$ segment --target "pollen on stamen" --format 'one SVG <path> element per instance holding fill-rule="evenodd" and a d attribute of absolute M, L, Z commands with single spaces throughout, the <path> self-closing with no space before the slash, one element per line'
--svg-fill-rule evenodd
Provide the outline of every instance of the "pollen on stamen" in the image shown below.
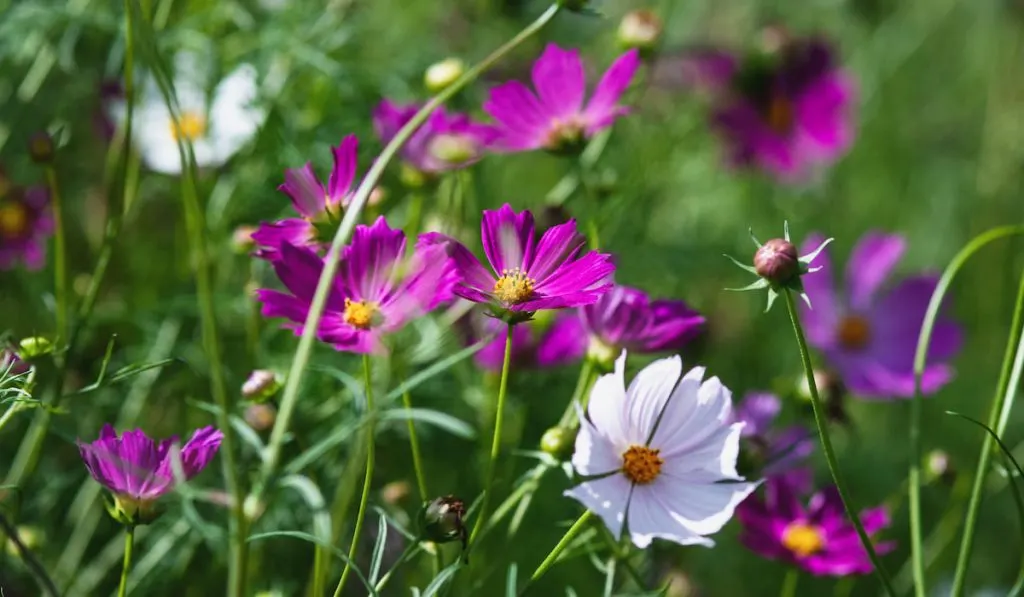
<path fill-rule="evenodd" d="M 369 330 L 376 322 L 379 317 L 379 309 L 375 303 L 363 301 L 356 301 L 346 298 L 343 316 L 344 321 L 348 324 L 356 328 L 363 330 Z"/>
<path fill-rule="evenodd" d="M 536 282 L 527 276 L 518 268 L 515 268 L 510 270 L 504 270 L 501 275 L 495 283 L 493 293 L 498 300 L 507 305 L 513 305 L 522 303 L 533 297 L 535 291 L 534 289 Z"/>
<path fill-rule="evenodd" d="M 664 460 L 659 456 L 660 450 L 654 449 L 644 446 L 632 445 L 622 455 L 623 460 L 622 473 L 635 484 L 642 485 L 651 483 L 659 476 Z"/>

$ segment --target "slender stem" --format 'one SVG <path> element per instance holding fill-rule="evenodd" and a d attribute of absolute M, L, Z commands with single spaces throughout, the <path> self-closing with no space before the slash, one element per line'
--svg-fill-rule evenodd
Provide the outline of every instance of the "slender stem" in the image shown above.
<path fill-rule="evenodd" d="M 510 323 L 507 328 L 502 370 L 501 374 L 492 442 L 484 486 L 484 491 L 470 538 L 471 545 L 485 525 L 488 515 L 489 501 L 494 489 L 494 481 L 496 473 L 497 463 L 501 447 L 501 436 L 504 406 L 507 392 L 507 385 L 510 367 L 513 333 L 513 324 Z"/>
<path fill-rule="evenodd" d="M 974 475 L 974 479 L 964 522 L 957 565 L 951 590 L 950 597 L 958 597 L 963 594 L 970 559 L 972 554 L 974 533 L 990 460 L 994 446 L 994 440 L 990 434 L 985 434 Z M 995 395 L 991 406 L 987 423 L 990 429 L 995 429 L 998 425 L 1003 407 L 1016 389 L 1009 384 L 1014 361 L 1024 337 L 1024 274 L 1022 274 L 1015 305 L 1011 326 Z"/>
<path fill-rule="evenodd" d="M 132 560 L 135 528 L 133 524 L 126 527 L 124 553 L 123 562 L 118 593 L 118 597 L 125 597 L 127 594 L 127 583 Z"/>
<path fill-rule="evenodd" d="M 423 106 L 396 135 L 374 162 L 356 191 L 325 258 L 325 262 L 287 378 L 276 423 L 271 433 L 263 464 L 258 491 L 264 491 L 277 466 L 284 437 L 298 399 L 300 385 L 316 336 L 316 331 L 326 303 L 326 299 L 338 267 L 341 250 L 350 237 L 372 190 L 382 176 L 384 169 L 402 147 L 425 121 L 433 111 L 524 41 L 544 27 L 559 12 L 559 4 L 555 3 L 518 34 L 469 70 L 451 85 L 443 90 Z"/>
<path fill-rule="evenodd" d="M 588 509 L 574 523 L 533 573 L 521 594 L 534 582 L 544 575 L 555 564 L 557 559 L 589 522 L 592 516 L 592 512 Z"/>
<path fill-rule="evenodd" d="M 16 527 L 0 512 L 0 527 L 15 547 L 19 556 L 36 579 L 38 583 L 45 592 L 53 597 L 59 597 L 60 593 L 54 582 L 36 556 L 23 542 Z"/>
<path fill-rule="evenodd" d="M 839 470 L 838 463 L 828 430 L 828 423 L 815 381 L 810 356 L 803 329 L 800 322 L 792 292 L 785 288 L 783 294 L 798 346 L 809 389 L 811 394 L 813 411 L 823 450 L 834 483 L 843 503 L 848 518 L 854 526 L 879 578 L 889 595 L 895 597 L 896 593 L 889 576 L 878 557 L 871 539 L 867 534 L 853 505 Z"/>
<path fill-rule="evenodd" d="M 26 408 L 26 403 L 22 401 L 16 401 L 9 406 L 2 416 L 0 416 L 0 430 L 12 419 L 13 415 Z"/>
<path fill-rule="evenodd" d="M 375 415 L 372 387 L 371 364 L 369 355 L 363 355 L 363 364 L 368 417 L 366 431 L 366 461 L 364 481 L 359 507 L 356 517 L 352 540 L 344 570 L 334 593 L 334 597 L 340 597 L 348 577 L 356 554 L 366 512 L 372 481 L 375 457 L 374 439 Z"/>
<path fill-rule="evenodd" d="M 587 408 L 585 399 L 588 395 L 589 390 L 594 381 L 595 375 L 595 365 L 592 359 L 586 358 L 581 366 L 580 372 L 577 383 L 569 403 L 566 408 L 558 424 L 559 427 L 568 428 L 576 428 L 579 422 L 576 408 L 577 404 L 583 409 Z"/>
<path fill-rule="evenodd" d="M 799 579 L 799 570 L 794 567 L 790 567 L 785 575 L 780 593 L 780 597 L 796 597 L 796 591 Z"/>
<path fill-rule="evenodd" d="M 66 341 L 68 330 L 68 304 L 66 250 L 66 237 L 61 196 L 55 168 L 51 162 L 45 167 L 45 173 L 50 195 L 50 201 L 54 222 L 54 289 L 56 304 L 56 337 Z"/>
<path fill-rule="evenodd" d="M 410 239 L 415 238 L 419 233 L 421 227 L 422 211 L 424 197 L 421 191 L 417 190 L 412 192 L 409 202 L 405 230 L 406 236 Z"/>
<path fill-rule="evenodd" d="M 411 558 L 411 556 L 421 549 L 421 537 L 409 542 L 410 543 L 391 567 L 380 579 L 374 587 L 374 590 L 379 594 L 399 567 Z"/>
<path fill-rule="evenodd" d="M 410 441 L 410 446 L 418 490 L 420 495 L 421 501 L 426 501 L 429 499 L 425 476 L 423 469 L 419 443 L 413 418 L 410 416 L 407 420 L 407 424 Z M 410 391 L 405 391 L 402 395 L 403 406 L 411 414 L 412 406 Z"/>

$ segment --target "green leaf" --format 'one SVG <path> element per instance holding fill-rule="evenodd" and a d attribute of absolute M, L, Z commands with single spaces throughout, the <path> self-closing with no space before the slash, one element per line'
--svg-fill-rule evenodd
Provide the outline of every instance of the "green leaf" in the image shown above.
<path fill-rule="evenodd" d="M 517 597 L 517 584 L 518 568 L 516 563 L 512 562 L 509 566 L 506 578 L 506 597 Z"/>
<path fill-rule="evenodd" d="M 389 402 L 399 399 L 406 391 L 410 391 L 426 381 L 448 370 L 460 362 L 469 358 L 484 348 L 496 336 L 492 334 L 473 344 L 437 362 L 409 378 L 402 384 L 387 394 L 384 401 Z"/>
<path fill-rule="evenodd" d="M 369 580 L 370 583 L 376 585 L 379 575 L 386 544 L 388 529 L 388 525 L 385 516 L 379 516 L 378 531 L 370 565 Z"/>
<path fill-rule="evenodd" d="M 244 443 L 250 446 L 256 455 L 263 459 L 265 446 L 260 435 L 241 418 L 235 415 L 229 415 L 229 420 L 232 427 L 242 439 Z M 221 409 L 215 404 L 203 402 L 196 400 L 188 399 L 185 403 L 215 415 L 219 415 Z"/>
<path fill-rule="evenodd" d="M 67 395 L 66 397 L 83 395 L 103 388 L 108 387 L 129 379 L 148 370 L 159 368 L 174 363 L 183 361 L 177 358 L 170 358 L 151 363 L 135 364 L 129 365 L 118 370 L 109 377 L 109 379 L 104 379 L 105 369 L 105 364 L 98 379 L 93 383 Z"/>
<path fill-rule="evenodd" d="M 355 421 L 348 421 L 338 427 L 330 434 L 303 452 L 284 467 L 285 473 L 297 473 L 324 456 L 336 446 L 348 440 L 365 422 L 365 417 Z"/>
<path fill-rule="evenodd" d="M 442 570 L 422 592 L 422 597 L 433 597 L 447 584 L 462 565 L 462 560 L 458 559 L 453 563 Z"/>
<path fill-rule="evenodd" d="M 412 408 L 395 408 L 382 411 L 378 415 L 379 421 L 384 422 L 413 420 L 433 425 L 458 437 L 469 440 L 475 439 L 476 433 L 471 425 L 455 417 L 432 409 Z"/>

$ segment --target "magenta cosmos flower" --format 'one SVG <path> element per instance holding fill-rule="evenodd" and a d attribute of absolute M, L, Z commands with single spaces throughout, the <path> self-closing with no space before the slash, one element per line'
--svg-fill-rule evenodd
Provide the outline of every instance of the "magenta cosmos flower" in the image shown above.
<path fill-rule="evenodd" d="M 456 240 L 437 233 L 425 235 L 430 242 L 446 246 L 462 278 L 454 293 L 473 302 L 490 304 L 502 311 L 526 314 L 543 309 L 567 308 L 593 303 L 611 287 L 610 277 L 615 270 L 610 255 L 589 251 L 580 256 L 586 241 L 577 231 L 575 220 L 551 227 L 536 242 L 533 215 L 528 211 L 517 213 L 507 204 L 497 211 L 484 210 L 481 228 L 483 248 L 493 272 L 487 270 L 469 250 Z"/>
<path fill-rule="evenodd" d="M 174 488 L 176 481 L 175 474 L 179 469 L 186 480 L 193 478 L 209 464 L 219 447 L 224 434 L 213 427 L 206 427 L 196 430 L 190 440 L 178 451 L 171 449 L 179 440 L 175 437 L 157 442 L 140 430 L 128 431 L 119 436 L 108 423 L 103 427 L 97 440 L 90 443 L 78 442 L 81 456 L 89 472 L 94 479 L 113 493 L 120 513 L 133 523 L 149 522 L 155 514 L 155 502 Z"/>
<path fill-rule="evenodd" d="M 806 507 L 799 501 L 799 492 L 788 474 L 767 479 L 763 499 L 753 495 L 737 508 L 736 515 L 744 527 L 740 539 L 746 547 L 766 558 L 790 563 L 814 575 L 825 576 L 844 576 L 852 574 L 870 574 L 874 569 L 852 523 L 847 519 L 841 499 L 834 486 L 812 495 Z M 863 511 L 860 515 L 860 520 L 868 536 L 874 536 L 890 524 L 889 517 L 883 506 Z M 876 553 L 886 553 L 894 549 L 894 542 L 875 543 Z"/>
<path fill-rule="evenodd" d="M 0 269 L 11 269 L 22 263 L 30 270 L 40 269 L 45 264 L 46 243 L 49 236 L 53 233 L 54 225 L 49 209 L 49 192 L 44 186 L 21 187 L 12 184 L 0 170 Z"/>
<path fill-rule="evenodd" d="M 498 137 L 498 132 L 494 127 L 473 121 L 469 116 L 457 113 L 449 113 L 442 107 L 438 107 L 400 150 L 400 155 L 410 165 L 421 172 L 437 173 L 468 166 L 478 161 Z M 419 105 L 399 105 L 384 99 L 373 112 L 373 123 L 375 131 L 384 143 L 390 142 L 398 132 L 421 109 Z"/>
<path fill-rule="evenodd" d="M 301 168 L 285 170 L 285 182 L 277 188 L 290 197 L 294 209 L 301 217 L 262 223 L 251 236 L 254 242 L 260 247 L 255 254 L 272 261 L 279 257 L 281 244 L 301 245 L 320 249 L 324 241 L 329 240 L 320 233 L 322 228 L 333 228 L 341 218 L 342 210 L 351 200 L 357 165 L 358 139 L 353 135 L 347 135 L 333 151 L 334 164 L 326 188 L 317 177 L 310 162 Z"/>
<path fill-rule="evenodd" d="M 808 341 L 823 353 L 851 392 L 867 398 L 910 397 L 914 392 L 913 360 L 926 309 L 937 283 L 938 276 L 919 275 L 906 278 L 886 291 L 881 290 L 892 269 L 903 254 L 906 244 L 903 237 L 873 231 L 865 234 L 855 247 L 847 265 L 843 293 L 836 292 L 832 282 L 833 270 L 827 250 L 817 255 L 810 265 L 821 267 L 820 271 L 803 276 L 802 283 L 814 309 L 801 305 Z M 953 370 L 948 361 L 957 353 L 962 341 L 960 327 L 947 317 L 940 316 L 935 326 L 922 381 L 922 392 L 934 393 L 952 378 Z M 822 240 L 816 235 L 805 241 L 804 247 L 814 247 Z"/>
<path fill-rule="evenodd" d="M 433 309 L 440 303 L 450 299 L 458 277 L 454 265 L 441 246 L 419 242 L 410 258 L 405 257 L 406 238 L 402 230 L 392 230 L 382 216 L 371 226 L 357 225 L 351 243 L 345 249 L 319 325 L 318 338 L 340 350 L 362 353 L 384 352 L 383 335 L 398 330 L 413 318 Z M 308 314 L 319 278 L 323 270 L 323 259 L 307 248 L 285 244 L 280 247 L 280 256 L 272 265 L 288 292 L 264 289 L 257 290 L 257 297 L 263 304 L 262 315 L 269 317 L 281 317 L 291 321 L 284 326 L 299 335 Z"/>
<path fill-rule="evenodd" d="M 775 424 L 781 409 L 781 402 L 776 395 L 764 392 L 754 392 L 746 395 L 735 411 L 735 420 L 746 423 L 742 432 L 743 444 L 746 454 L 759 468 L 762 475 L 769 476 L 792 470 L 801 465 L 814 450 L 815 440 L 807 429 L 801 425 L 794 425 L 781 429 L 777 428 Z"/>
<path fill-rule="evenodd" d="M 536 93 L 519 81 L 508 82 L 491 89 L 488 101 L 482 106 L 497 122 L 501 135 L 497 149 L 510 152 L 532 150 L 542 148 L 556 151 L 577 148 L 597 132 L 610 126 L 615 119 L 629 110 L 618 103 L 631 81 L 639 65 L 639 53 L 633 49 L 618 58 L 605 73 L 595 89 L 590 101 L 584 106 L 586 87 L 584 67 L 577 50 L 564 50 L 551 43 L 533 66 L 532 79 Z"/>
<path fill-rule="evenodd" d="M 813 168 L 831 163 L 846 153 L 853 139 L 852 105 L 854 101 L 854 86 L 850 78 L 837 65 L 831 47 L 819 38 L 788 39 L 774 52 L 741 56 L 722 51 L 700 51 L 683 58 L 684 79 L 693 85 L 709 89 L 715 97 L 714 128 L 724 137 L 730 161 L 734 166 L 758 168 L 784 181 L 798 181 L 806 178 Z"/>

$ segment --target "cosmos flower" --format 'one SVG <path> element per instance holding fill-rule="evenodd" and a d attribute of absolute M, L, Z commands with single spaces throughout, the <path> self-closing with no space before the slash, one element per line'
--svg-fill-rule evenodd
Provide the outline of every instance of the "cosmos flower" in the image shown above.
<path fill-rule="evenodd" d="M 103 427 L 97 440 L 90 443 L 78 442 L 81 457 L 93 478 L 114 494 L 119 513 L 134 523 L 149 522 L 155 514 L 155 506 L 158 499 L 172 490 L 176 483 L 175 474 L 176 466 L 180 462 L 180 470 L 186 480 L 193 478 L 209 464 L 219 447 L 224 434 L 213 427 L 206 427 L 196 430 L 191 438 L 178 452 L 171 449 L 179 440 L 175 437 L 157 442 L 140 430 L 128 431 L 119 436 L 109 424 Z"/>
<path fill-rule="evenodd" d="M 787 562 L 817 576 L 841 576 L 872 573 L 873 567 L 854 527 L 846 516 L 838 491 L 832 486 L 810 497 L 806 507 L 799 500 L 799 492 L 788 475 L 782 475 L 767 479 L 763 498 L 752 497 L 741 504 L 736 513 L 743 526 L 740 540 L 747 547 L 765 558 Z M 883 506 L 863 511 L 860 515 L 860 520 L 868 536 L 873 536 L 889 525 L 889 516 Z M 890 552 L 894 547 L 893 542 L 875 544 L 876 553 Z"/>
<path fill-rule="evenodd" d="M 47 240 L 54 230 L 54 223 L 49 208 L 49 193 L 45 186 L 35 186 L 23 187 L 14 185 L 0 171 L 0 269 L 11 269 L 22 263 L 30 270 L 40 269 L 45 262 Z"/>
<path fill-rule="evenodd" d="M 287 218 L 271 222 L 263 222 L 251 236 L 253 241 L 259 245 L 256 255 L 272 261 L 280 257 L 280 246 L 284 243 L 320 249 L 329 238 L 327 234 L 321 234 L 321 228 L 329 228 L 340 222 L 342 211 L 349 203 L 352 197 L 357 167 L 358 139 L 353 135 L 347 135 L 332 151 L 334 164 L 325 188 L 314 172 L 312 164 L 308 162 L 301 168 L 288 169 L 285 173 L 285 182 L 279 186 L 278 190 L 288 195 L 295 210 L 302 217 L 296 218 Z"/>
<path fill-rule="evenodd" d="M 827 250 L 821 253 L 810 263 L 822 270 L 803 276 L 803 285 L 814 309 L 801 305 L 801 313 L 809 343 L 821 350 L 851 392 L 866 398 L 909 397 L 914 393 L 913 358 L 926 309 L 938 280 L 936 275 L 909 276 L 885 291 L 881 288 L 906 248 L 904 237 L 872 231 L 865 234 L 857 243 L 847 265 L 843 294 L 833 288 L 833 270 Z M 927 394 L 935 392 L 951 379 L 954 370 L 947 362 L 958 352 L 962 339 L 961 328 L 946 316 L 940 316 L 936 322 L 922 380 L 922 391 Z M 806 240 L 805 246 L 815 246 L 821 238 L 813 237 Z"/>
<path fill-rule="evenodd" d="M 181 173 L 183 168 L 177 140 L 190 140 L 198 167 L 220 167 L 254 137 L 266 117 L 265 111 L 251 105 L 257 94 L 257 71 L 252 65 L 242 64 L 220 82 L 209 98 L 206 92 L 208 58 L 197 53 L 182 51 L 176 56 L 174 87 L 179 107 L 177 119 L 173 117 L 154 79 L 150 78 L 143 85 L 135 109 L 133 128 L 134 143 L 147 167 L 158 172 L 172 175 Z M 126 106 L 122 100 L 111 103 L 112 118 L 119 123 L 124 122 Z"/>
<path fill-rule="evenodd" d="M 410 165 L 421 172 L 438 173 L 467 166 L 479 161 L 498 136 L 498 131 L 492 126 L 475 122 L 467 115 L 447 112 L 443 107 L 438 107 L 400 150 L 401 157 Z M 391 141 L 398 132 L 417 112 L 422 107 L 416 104 L 401 106 L 384 99 L 373 112 L 373 125 L 377 134 L 385 144 Z"/>
<path fill-rule="evenodd" d="M 731 165 L 760 169 L 788 183 L 804 180 L 816 167 L 830 164 L 846 153 L 854 137 L 852 106 L 854 102 L 854 84 L 848 75 L 837 65 L 832 48 L 824 40 L 813 38 L 784 38 L 771 51 L 758 53 L 733 53 L 723 50 L 704 49 L 690 53 L 676 67 L 682 80 L 692 88 L 708 90 L 712 95 L 715 107 L 712 118 L 714 129 L 724 137 Z"/>
<path fill-rule="evenodd" d="M 754 392 L 746 395 L 734 411 L 734 420 L 746 423 L 742 433 L 744 447 L 760 467 L 761 475 L 769 476 L 792 470 L 800 465 L 814 450 L 815 440 L 807 429 L 800 425 L 793 425 L 780 430 L 775 427 L 775 422 L 781 410 L 781 402 L 777 396 L 763 392 Z"/>
<path fill-rule="evenodd" d="M 589 102 L 584 106 L 586 84 L 583 64 L 577 50 L 564 50 L 554 44 L 549 44 L 541 56 L 533 65 L 532 80 L 536 93 L 519 81 L 511 81 L 491 89 L 489 98 L 482 108 L 497 121 L 501 136 L 497 146 L 499 150 L 511 152 L 539 149 L 562 151 L 577 149 L 597 132 L 609 126 L 629 109 L 619 104 L 619 100 L 631 81 L 639 65 L 639 53 L 635 50 L 630 50 L 618 58 L 605 73 L 595 89 Z"/>
<path fill-rule="evenodd" d="M 551 322 L 541 322 L 533 321 L 513 327 L 513 336 L 511 360 L 515 365 L 516 370 L 526 367 L 546 368 L 558 366 L 580 360 L 585 351 L 587 345 L 578 343 L 580 326 L 578 317 L 572 312 L 560 311 Z M 483 316 L 482 321 L 483 334 L 493 333 L 496 337 L 474 356 L 474 361 L 487 371 L 498 372 L 502 369 L 507 332 L 507 325 L 494 317 Z"/>
<path fill-rule="evenodd" d="M 615 371 L 598 379 L 592 391 L 586 417 L 582 417 L 572 462 L 577 472 L 587 480 L 565 492 L 601 517 L 614 536 L 619 537 L 626 522 L 632 543 L 644 549 L 656 537 L 682 544 L 713 545 L 707 536 L 719 531 L 732 516 L 735 508 L 756 488 L 756 483 L 745 482 L 737 473 L 736 464 L 743 423 L 731 423 L 731 393 L 716 377 L 703 381 L 704 368 L 698 366 L 683 375 L 680 357 L 657 360 L 643 369 L 626 389 L 625 372 L 625 351 L 615 362 Z"/>
<path fill-rule="evenodd" d="M 406 237 L 402 230 L 392 230 L 381 216 L 372 226 L 357 225 L 350 244 L 344 249 L 318 330 L 318 338 L 340 350 L 362 353 L 380 353 L 385 351 L 383 336 L 401 328 L 412 319 L 425 313 L 452 297 L 452 290 L 458 279 L 455 267 L 442 246 L 419 241 L 410 259 L 405 258 Z M 263 304 L 263 316 L 284 318 L 292 322 L 283 326 L 301 334 L 324 265 L 323 259 L 310 249 L 286 244 L 280 246 L 280 257 L 272 263 L 287 292 L 265 289 L 257 290 L 257 297 Z"/>
<path fill-rule="evenodd" d="M 506 204 L 496 211 L 485 210 L 480 230 L 486 255 L 494 273 L 489 272 L 469 250 L 455 239 L 436 233 L 424 234 L 428 241 L 445 246 L 455 262 L 462 280 L 455 288 L 455 294 L 473 302 L 490 304 L 499 311 L 526 314 L 542 309 L 563 309 L 592 303 L 611 287 L 610 276 L 616 270 L 610 255 L 589 251 L 579 256 L 587 240 L 576 231 L 575 219 L 550 228 L 536 241 L 532 214 L 528 211 L 516 213 Z"/>

